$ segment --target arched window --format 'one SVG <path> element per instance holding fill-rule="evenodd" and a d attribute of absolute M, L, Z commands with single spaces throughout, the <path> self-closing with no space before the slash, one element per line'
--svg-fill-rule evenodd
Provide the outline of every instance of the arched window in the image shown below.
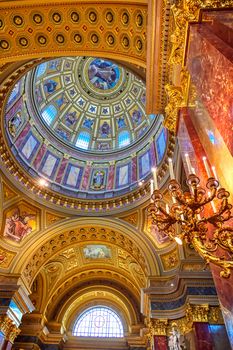
<path fill-rule="evenodd" d="M 103 306 L 96 306 L 98 307 L 93 307 L 87 310 L 82 314 L 78 318 L 74 325 L 73 331 L 73 335 L 76 336 L 99 337 L 124 337 L 123 331 L 123 327 L 122 322 L 120 318 L 115 311 L 107 307 Z"/>
<path fill-rule="evenodd" d="M 42 116 L 45 121 L 48 125 L 52 125 L 51 124 L 56 116 L 57 115 L 57 111 L 55 107 L 52 105 L 50 105 L 46 107 L 42 113 Z"/>
<path fill-rule="evenodd" d="M 47 63 L 43 63 L 39 65 L 37 69 L 36 77 L 38 78 L 39 77 L 45 73 L 47 67 Z"/>
<path fill-rule="evenodd" d="M 118 136 L 118 144 L 119 148 L 124 147 L 130 144 L 130 135 L 129 131 L 125 130 L 124 130 L 120 132 Z"/>
<path fill-rule="evenodd" d="M 78 136 L 76 143 L 76 147 L 78 147 L 84 149 L 88 149 L 91 138 L 91 137 L 90 133 L 85 131 L 81 131 L 79 135 Z"/>
<path fill-rule="evenodd" d="M 21 81 L 18 81 L 15 85 L 13 89 L 10 94 L 7 104 L 8 106 L 14 101 L 15 101 L 19 94 L 20 89 L 20 85 Z"/>

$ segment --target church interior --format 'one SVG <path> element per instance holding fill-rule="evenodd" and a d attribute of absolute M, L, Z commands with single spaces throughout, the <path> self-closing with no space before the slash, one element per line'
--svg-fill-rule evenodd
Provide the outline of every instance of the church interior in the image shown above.
<path fill-rule="evenodd" d="M 233 350 L 233 216 L 232 212 L 233 176 L 233 0 L 84 0 L 79 2 L 72 0 L 0 0 L 0 222 L 1 226 L 0 249 L 0 350 L 37 350 Z"/>

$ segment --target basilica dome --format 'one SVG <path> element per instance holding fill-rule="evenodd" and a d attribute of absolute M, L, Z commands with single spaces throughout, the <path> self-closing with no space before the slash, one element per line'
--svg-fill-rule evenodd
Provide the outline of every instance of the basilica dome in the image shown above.
<path fill-rule="evenodd" d="M 113 62 L 104 59 L 83 57 L 73 58 L 69 57 L 42 63 L 35 71 L 32 78 L 33 84 L 33 97 L 38 114 L 48 129 L 54 136 L 70 146 L 84 150 L 98 152 L 114 151 L 132 144 L 140 139 L 149 128 L 154 119 L 154 115 L 148 116 L 145 112 L 145 84 L 133 74 Z"/>
<path fill-rule="evenodd" d="M 47 191 L 52 191 L 55 195 L 64 196 L 64 202 L 71 198 L 85 200 L 89 199 L 108 200 L 131 192 L 137 189 L 139 183 L 146 181 L 151 177 L 151 167 L 160 165 L 167 151 L 168 134 L 162 125 L 163 116 L 159 115 L 147 115 L 145 111 L 146 96 L 145 83 L 130 71 L 115 63 L 105 59 L 88 57 L 66 57 L 43 61 L 19 79 L 10 93 L 5 107 L 4 124 L 5 136 L 11 153 L 25 173 L 37 184 L 42 178 L 47 187 L 45 197 L 50 198 Z"/>

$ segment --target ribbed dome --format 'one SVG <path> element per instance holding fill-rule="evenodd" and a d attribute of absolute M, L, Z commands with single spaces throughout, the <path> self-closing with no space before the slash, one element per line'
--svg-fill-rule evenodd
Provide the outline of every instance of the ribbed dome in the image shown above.
<path fill-rule="evenodd" d="M 131 73 L 125 69 L 110 61 L 98 58 L 77 57 L 77 58 L 68 57 L 42 63 L 36 70 L 33 85 L 34 102 L 39 114 L 46 126 L 56 137 L 68 144 L 81 149 L 100 152 L 121 149 L 132 144 L 143 136 L 150 126 L 154 116 L 148 116 L 145 112 L 145 84 Z"/>

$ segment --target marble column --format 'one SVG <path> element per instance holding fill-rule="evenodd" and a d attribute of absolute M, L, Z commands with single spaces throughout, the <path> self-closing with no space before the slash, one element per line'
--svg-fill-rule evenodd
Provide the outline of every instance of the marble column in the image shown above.
<path fill-rule="evenodd" d="M 196 350 L 213 350 L 213 341 L 208 323 L 198 322 L 194 322 L 193 327 L 194 328 L 195 340 Z"/>
<path fill-rule="evenodd" d="M 168 350 L 168 347 L 167 336 L 163 335 L 155 335 L 154 338 L 154 349 L 157 350 Z"/>
<path fill-rule="evenodd" d="M 194 24 L 190 25 L 189 49 L 188 49 L 186 62 L 191 79 L 191 84 L 194 88 L 190 89 L 189 100 L 189 108 L 180 110 L 180 119 L 178 129 L 178 138 L 180 141 L 181 154 L 189 153 L 192 165 L 201 179 L 206 181 L 206 173 L 201 163 L 203 156 L 207 156 L 210 164 L 215 166 L 221 185 L 233 194 L 233 179 L 232 175 L 233 163 L 233 131 L 231 126 L 233 122 L 233 110 L 232 106 L 233 86 L 233 39 L 232 12 L 228 11 L 215 11 L 204 14 L 205 23 Z M 220 276 L 221 269 L 212 264 L 211 269 L 222 310 L 230 342 L 233 350 L 233 302 L 231 296 L 233 293 L 233 270 L 228 278 L 224 278 Z M 193 97 L 191 92 L 195 92 Z"/>

